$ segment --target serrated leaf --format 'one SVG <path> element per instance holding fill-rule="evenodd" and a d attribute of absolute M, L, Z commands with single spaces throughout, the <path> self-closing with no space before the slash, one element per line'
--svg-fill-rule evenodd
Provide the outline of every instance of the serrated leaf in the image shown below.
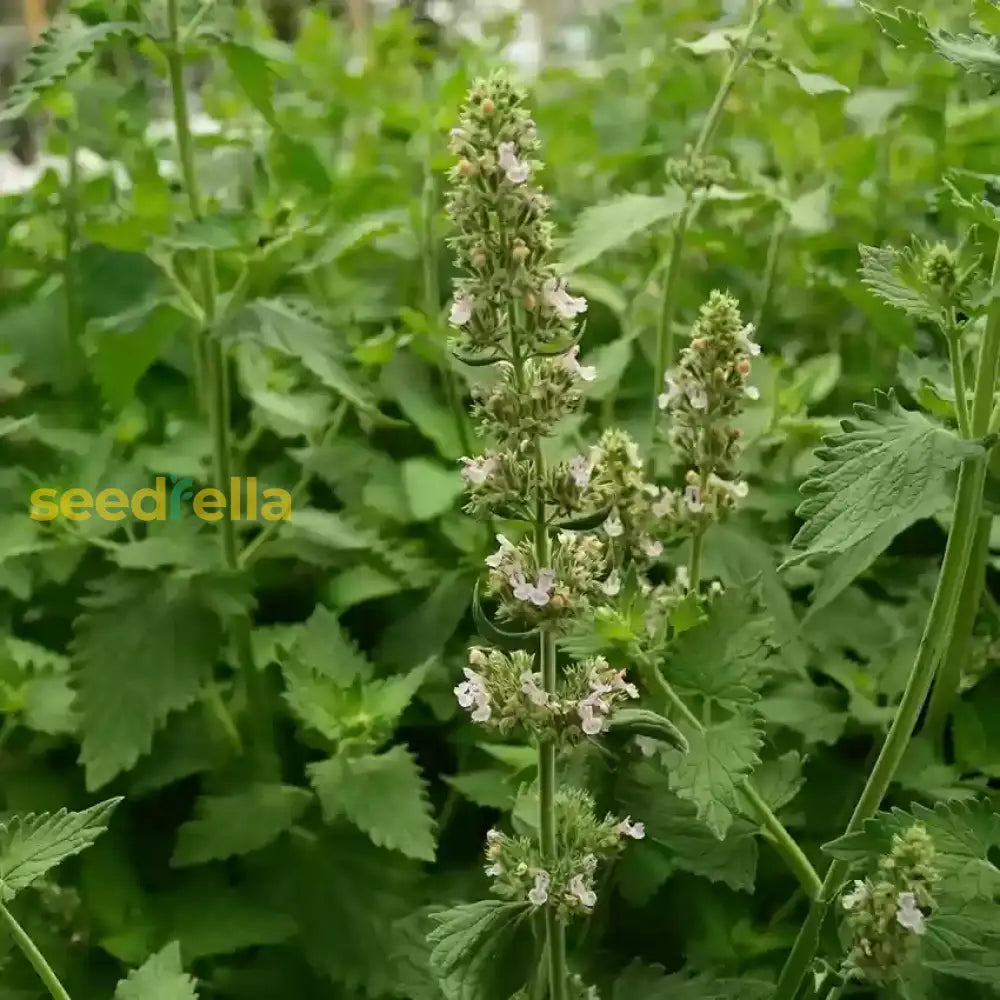
<path fill-rule="evenodd" d="M 9 900 L 20 890 L 31 884 L 65 859 L 86 849 L 106 828 L 113 811 L 122 800 L 114 797 L 80 812 L 73 812 L 63 809 L 58 812 L 14 817 L 0 825 L 0 899 Z"/>
<path fill-rule="evenodd" d="M 183 972 L 179 942 L 174 941 L 152 956 L 138 969 L 131 972 L 126 979 L 120 981 L 114 995 L 114 1000 L 198 1000 L 194 979 Z"/>
<path fill-rule="evenodd" d="M 306 666 L 322 676 L 327 677 L 345 687 L 357 680 L 367 681 L 371 679 L 373 672 L 372 665 L 342 627 L 337 614 L 322 605 L 317 605 L 309 619 L 295 632 L 290 652 Z"/>
<path fill-rule="evenodd" d="M 101 582 L 83 602 L 86 609 L 76 622 L 72 653 L 80 669 L 81 761 L 86 769 L 87 788 L 98 788 L 129 767 L 151 748 L 153 736 L 172 711 L 184 708 L 198 697 L 218 650 L 221 631 L 217 616 L 183 584 L 147 574 L 118 574 Z"/>
<path fill-rule="evenodd" d="M 890 850 L 893 835 L 904 831 L 916 822 L 922 824 L 934 842 L 935 864 L 948 891 L 964 898 L 992 898 L 1000 889 L 1000 869 L 990 859 L 991 853 L 1000 847 L 1000 814 L 987 799 L 937 803 L 933 809 L 916 803 L 909 813 L 899 809 L 879 814 L 866 822 L 861 831 L 844 835 L 825 845 L 822 849 L 831 856 L 856 864 L 872 863 Z"/>
<path fill-rule="evenodd" d="M 753 702 L 762 678 L 764 664 L 770 652 L 769 640 L 773 632 L 773 620 L 759 610 L 755 594 L 748 588 L 729 589 L 712 603 L 706 619 L 700 624 L 684 632 L 676 642 L 663 671 L 671 683 L 681 694 L 693 694 L 710 700 L 729 711 Z"/>
<path fill-rule="evenodd" d="M 861 264 L 860 271 L 862 284 L 885 303 L 917 318 L 935 320 L 941 316 L 942 306 L 923 288 L 915 268 L 912 252 L 903 252 L 891 247 L 875 247 L 860 245 L 859 250 Z"/>
<path fill-rule="evenodd" d="M 891 12 L 884 12 L 862 2 L 861 6 L 875 19 L 881 30 L 893 40 L 898 46 L 914 50 L 928 52 L 932 50 L 927 23 L 922 15 L 914 11 L 898 6 Z"/>
<path fill-rule="evenodd" d="M 430 963 L 440 978 L 440 985 L 446 1000 L 508 1000 L 526 981 L 534 951 L 531 946 L 527 904 L 492 900 L 482 900 L 431 914 L 438 926 L 430 933 L 428 940 L 433 946 Z"/>
<path fill-rule="evenodd" d="M 693 803 L 698 816 L 719 840 L 723 839 L 734 821 L 738 806 L 738 787 L 760 761 L 758 753 L 763 741 L 762 731 L 747 719 L 737 716 L 725 722 L 713 724 L 699 731 L 689 726 L 682 726 L 690 747 L 686 755 L 673 750 L 664 755 L 664 763 L 670 774 L 670 787 L 679 797 Z"/>
<path fill-rule="evenodd" d="M 817 456 L 822 462 L 800 489 L 807 497 L 796 511 L 805 521 L 791 544 L 802 553 L 789 562 L 799 562 L 817 554 L 842 552 L 862 542 L 890 522 L 910 512 L 926 510 L 928 495 L 943 494 L 947 476 L 964 461 L 984 454 L 983 442 L 964 440 L 918 412 L 903 410 L 892 393 L 876 392 L 876 405 L 855 404 L 858 420 L 842 420 L 842 434 L 827 438 Z"/>
<path fill-rule="evenodd" d="M 801 89 L 806 93 L 813 96 L 837 92 L 850 93 L 850 89 L 842 83 L 826 75 L 802 71 L 788 62 L 786 68 L 796 81 Z"/>
<path fill-rule="evenodd" d="M 574 229 L 560 255 L 559 267 L 564 271 L 571 271 L 584 266 L 608 251 L 623 245 L 634 236 L 657 224 L 673 218 L 680 214 L 685 205 L 685 196 L 679 188 L 671 188 L 663 195 L 626 194 L 584 210 L 578 218 Z"/>
<path fill-rule="evenodd" d="M 180 828 L 171 864 L 178 867 L 193 865 L 250 853 L 271 843 L 301 817 L 313 796 L 305 789 L 277 784 L 259 784 L 229 795 L 201 797 L 197 804 L 198 818 L 184 823 Z"/>
<path fill-rule="evenodd" d="M 417 860 L 433 861 L 435 856 L 435 825 L 425 782 L 414 758 L 404 746 L 397 745 L 382 753 L 356 756 L 343 753 L 327 760 L 310 764 L 307 769 L 328 823 L 344 816 L 370 837 L 377 846 L 398 851 Z"/>
<path fill-rule="evenodd" d="M 931 31 L 931 41 L 936 51 L 946 59 L 967 72 L 982 76 L 994 82 L 1000 79 L 1000 50 L 996 39 L 983 35 L 958 35 L 942 30 Z"/>

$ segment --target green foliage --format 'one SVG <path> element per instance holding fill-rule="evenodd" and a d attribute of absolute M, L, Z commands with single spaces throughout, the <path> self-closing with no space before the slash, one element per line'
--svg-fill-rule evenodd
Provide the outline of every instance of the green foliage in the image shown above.
<path fill-rule="evenodd" d="M 130 973 L 128 977 L 119 983 L 115 993 L 115 1000 L 197 1000 L 198 996 L 193 979 L 182 971 L 180 948 L 178 942 L 172 942 L 159 952 L 151 956 L 141 967 Z"/>

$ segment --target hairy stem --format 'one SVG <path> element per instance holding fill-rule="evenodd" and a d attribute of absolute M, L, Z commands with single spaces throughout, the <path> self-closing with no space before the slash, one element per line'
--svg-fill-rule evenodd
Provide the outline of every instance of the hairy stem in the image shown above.
<path fill-rule="evenodd" d="M 881 751 L 844 833 L 855 833 L 877 811 L 903 757 L 934 677 L 935 669 L 949 637 L 952 623 L 965 615 L 958 603 L 965 595 L 963 586 L 980 523 L 987 456 L 965 462 L 959 474 L 951 528 L 933 600 L 904 693 Z M 813 902 L 807 922 L 802 926 L 780 976 L 773 1000 L 793 1000 L 816 952 L 819 933 L 830 902 L 848 873 L 850 863 L 836 859 L 829 867 L 823 882 L 821 898 Z M 1000 302 L 993 301 L 979 352 L 972 412 L 971 430 L 974 435 L 984 432 L 990 423 L 1000 348 Z M 947 686 L 940 698 L 948 705 L 957 687 L 958 677 L 945 678 Z M 993 283 L 1000 279 L 1000 243 L 993 265 Z"/>
<path fill-rule="evenodd" d="M 45 958 L 34 943 L 29 935 L 5 906 L 0 902 L 0 914 L 17 946 L 27 959 L 54 1000 L 71 1000 L 70 996 Z"/>
<path fill-rule="evenodd" d="M 672 361 L 674 353 L 674 335 L 673 330 L 681 265 L 686 238 L 691 221 L 691 193 L 688 191 L 681 211 L 673 228 L 672 239 L 656 334 L 656 349 L 650 419 L 649 436 L 650 444 L 655 438 L 655 430 L 658 419 L 658 397 L 662 391 L 664 376 Z M 750 55 L 755 34 L 761 19 L 771 0 L 756 0 L 746 33 L 734 53 L 692 150 L 692 158 L 703 156 L 711 143 L 721 119 L 722 112 L 734 86 L 739 73 Z"/>
<path fill-rule="evenodd" d="M 218 292 L 213 251 L 204 248 L 198 254 L 202 311 L 205 319 L 199 338 L 200 355 L 205 361 L 206 389 L 213 450 L 213 476 L 216 488 L 227 494 L 231 486 L 233 463 L 230 421 L 230 393 L 228 361 L 216 330 Z M 249 616 L 241 615 L 232 620 L 231 634 L 245 689 L 252 737 L 249 743 L 262 776 L 274 777 L 279 770 L 274 744 L 274 733 L 264 676 L 258 671 L 254 662 Z M 184 80 L 184 56 L 180 29 L 179 0 L 167 0 L 169 41 L 167 52 L 174 121 L 184 185 L 192 218 L 199 221 L 203 215 Z M 239 569 L 235 522 L 228 515 L 221 518 L 219 533 L 224 564 L 231 572 Z"/>
<path fill-rule="evenodd" d="M 821 887 L 820 877 L 798 844 L 764 800 L 749 779 L 745 779 L 739 786 L 750 812 L 755 816 L 758 823 L 768 836 L 774 847 L 799 881 L 809 899 L 815 899 L 819 894 Z M 705 727 L 665 678 L 652 660 L 640 655 L 636 658 L 642 668 L 647 687 L 656 688 L 664 699 L 666 708 L 675 710 L 691 728 L 700 733 L 705 733 Z"/>

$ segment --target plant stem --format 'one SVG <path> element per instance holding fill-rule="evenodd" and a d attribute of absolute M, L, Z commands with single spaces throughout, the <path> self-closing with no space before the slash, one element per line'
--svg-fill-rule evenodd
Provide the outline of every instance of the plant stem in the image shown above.
<path fill-rule="evenodd" d="M 761 330 L 765 316 L 770 305 L 774 287 L 781 247 L 787 225 L 787 219 L 783 213 L 779 213 L 774 223 L 768 246 L 764 272 L 758 301 L 753 320 L 753 326 L 755 330 Z"/>
<path fill-rule="evenodd" d="M 948 345 L 949 359 L 952 375 L 954 392 L 956 399 L 956 413 L 959 430 L 963 438 L 972 438 L 972 430 L 968 408 L 966 384 L 960 337 L 952 321 L 950 327 L 946 332 L 946 338 Z"/>
<path fill-rule="evenodd" d="M 539 836 L 541 856 L 547 871 L 552 872 L 556 859 L 556 824 L 555 801 L 556 779 L 556 751 L 554 742 L 550 739 L 539 740 L 538 751 L 539 791 Z M 546 940 L 549 968 L 549 994 L 552 1000 L 566 1000 L 567 992 L 565 927 L 559 920 L 554 905 L 545 905 Z M 534 532 L 535 551 L 538 568 L 548 567 L 550 560 L 550 544 L 543 489 L 545 470 L 540 438 L 535 440 L 535 464 L 536 506 Z M 555 636 L 550 627 L 541 627 L 539 641 L 539 656 L 544 690 L 552 694 L 557 693 Z"/>
<path fill-rule="evenodd" d="M 691 592 L 696 590 L 700 581 L 701 562 L 703 546 L 704 530 L 696 529 L 691 540 L 691 549 L 688 568 L 688 588 Z"/>
<path fill-rule="evenodd" d="M 677 303 L 677 291 L 685 241 L 691 221 L 691 192 L 688 192 L 674 228 L 656 335 L 656 355 L 651 406 L 649 441 L 653 443 L 659 413 L 658 398 L 662 390 L 664 376 L 673 358 L 674 350 L 673 321 Z M 772 0 L 756 0 L 746 33 L 734 53 L 692 150 L 691 159 L 703 156 L 713 138 L 721 119 L 722 112 L 734 86 L 739 73 L 749 57 L 754 37 L 761 18 Z"/>
<path fill-rule="evenodd" d="M 63 271 L 67 349 L 67 363 L 71 381 L 75 381 L 81 356 L 82 317 L 80 306 L 76 253 L 79 240 L 79 164 L 76 119 L 75 113 L 65 124 L 67 145 L 66 151 L 67 163 L 67 178 L 62 195 L 64 214 L 64 250 Z"/>
<path fill-rule="evenodd" d="M 217 289 L 214 254 L 208 248 L 198 251 L 198 257 L 204 326 L 199 338 L 205 369 L 209 418 L 213 447 L 213 476 L 216 487 L 226 494 L 231 484 L 233 464 L 230 421 L 230 394 L 228 360 L 215 330 L 217 314 Z M 254 660 L 249 616 L 242 614 L 232 619 L 231 633 L 245 689 L 252 736 L 249 742 L 262 777 L 274 778 L 278 774 L 279 766 L 274 745 L 274 733 L 264 676 L 257 670 Z M 169 38 L 167 52 L 175 128 L 184 184 L 192 218 L 197 221 L 203 217 L 184 79 L 184 55 L 181 37 L 178 0 L 167 0 Z M 224 565 L 231 573 L 240 569 L 235 523 L 229 515 L 220 520 L 220 540 Z"/>
<path fill-rule="evenodd" d="M 820 877 L 798 844 L 770 808 L 748 778 L 738 786 L 762 829 L 768 834 L 775 848 L 799 881 L 810 900 L 817 898 L 821 888 Z M 663 676 L 656 664 L 646 657 L 638 656 L 637 660 L 644 669 L 644 678 L 648 686 L 657 688 L 665 700 L 667 707 L 675 710 L 684 720 L 686 724 L 699 733 L 705 733 L 705 727 Z"/>
<path fill-rule="evenodd" d="M 71 1000 L 70 996 L 45 958 L 36 946 L 28 934 L 9 911 L 6 906 L 0 903 L 0 916 L 8 928 L 16 944 L 32 966 L 46 988 L 53 1000 Z"/>
<path fill-rule="evenodd" d="M 902 759 L 928 693 L 942 649 L 948 641 L 951 624 L 966 613 L 957 604 L 966 593 L 963 586 L 979 526 L 987 458 L 983 456 L 964 463 L 960 471 L 954 506 L 954 514 L 935 593 L 910 675 L 894 719 L 880 753 L 844 833 L 856 833 L 877 810 Z M 793 1000 L 817 949 L 820 929 L 831 899 L 848 873 L 849 862 L 833 860 L 823 881 L 821 898 L 814 901 L 781 973 L 773 1000 Z M 978 362 L 972 412 L 972 434 L 983 433 L 990 422 L 1000 347 L 1000 302 L 995 300 L 991 304 Z M 949 705 L 959 678 L 949 677 L 940 699 Z M 998 243 L 993 269 L 992 284 L 1000 278 L 1000 247 Z"/>

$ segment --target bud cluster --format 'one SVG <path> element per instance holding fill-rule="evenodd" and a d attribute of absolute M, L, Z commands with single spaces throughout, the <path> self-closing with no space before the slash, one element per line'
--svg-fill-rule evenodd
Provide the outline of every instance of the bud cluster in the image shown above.
<path fill-rule="evenodd" d="M 577 789 L 566 789 L 557 793 L 555 803 L 556 854 L 554 861 L 544 862 L 535 841 L 524 837 L 514 837 L 492 829 L 487 835 L 485 873 L 493 879 L 492 891 L 502 898 L 513 901 L 527 901 L 533 906 L 552 905 L 562 919 L 591 912 L 597 901 L 595 874 L 601 862 L 612 858 L 622 850 L 629 839 L 642 839 L 645 835 L 643 823 L 632 823 L 630 816 L 621 821 L 609 814 L 602 821 L 596 818 L 592 797 Z"/>
<path fill-rule="evenodd" d="M 697 155 L 689 144 L 685 148 L 683 157 L 669 159 L 666 163 L 666 173 L 667 179 L 689 193 L 710 188 L 717 185 L 721 186 L 730 183 L 734 177 L 731 168 L 725 157 Z"/>
<path fill-rule="evenodd" d="M 883 983 L 894 978 L 919 949 L 920 937 L 925 933 L 927 916 L 933 908 L 932 890 L 940 877 L 935 867 L 935 850 L 933 842 L 923 825 L 915 824 L 904 832 L 893 836 L 890 852 L 879 860 L 877 878 L 854 881 L 852 889 L 840 899 L 847 914 L 846 921 L 853 942 L 846 966 L 846 974 L 876 983 Z"/>
<path fill-rule="evenodd" d="M 925 250 L 921 264 L 921 275 L 924 281 L 944 294 L 948 295 L 955 291 L 959 276 L 958 270 L 959 262 L 957 253 L 944 243 L 940 242 Z"/>
<path fill-rule="evenodd" d="M 612 669 L 605 658 L 598 656 L 573 664 L 559 675 L 554 692 L 545 690 L 541 673 L 535 671 L 535 657 L 524 651 L 505 652 L 474 647 L 469 654 L 469 666 L 464 669 L 464 679 L 454 690 L 460 706 L 469 711 L 473 720 L 507 734 L 520 725 L 542 740 L 566 743 L 576 742 L 585 736 L 596 736 L 605 729 L 617 706 L 638 697 L 638 690 L 625 679 L 625 672 Z"/>
<path fill-rule="evenodd" d="M 735 463 L 740 453 L 741 430 L 733 424 L 744 408 L 746 398 L 759 399 L 759 391 L 746 383 L 751 371 L 751 358 L 760 354 L 760 347 L 752 338 L 753 326 L 743 324 L 736 299 L 716 290 L 705 303 L 694 326 L 690 345 L 683 350 L 677 367 L 666 373 L 659 403 L 670 421 L 669 438 L 679 461 L 687 468 L 685 489 L 679 495 L 667 490 L 653 508 L 682 528 L 685 524 L 697 530 L 718 519 L 748 493 L 746 483 L 736 479 Z"/>

